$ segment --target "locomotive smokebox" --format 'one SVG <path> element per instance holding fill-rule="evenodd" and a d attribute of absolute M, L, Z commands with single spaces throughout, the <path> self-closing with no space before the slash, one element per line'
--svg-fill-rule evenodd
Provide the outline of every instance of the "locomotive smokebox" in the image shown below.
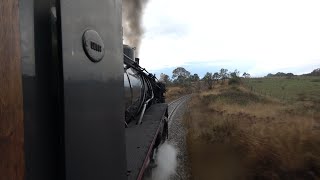
<path fill-rule="evenodd" d="M 135 48 L 133 48 L 128 45 L 125 45 L 124 43 L 123 48 L 123 53 L 133 61 L 135 61 Z"/>

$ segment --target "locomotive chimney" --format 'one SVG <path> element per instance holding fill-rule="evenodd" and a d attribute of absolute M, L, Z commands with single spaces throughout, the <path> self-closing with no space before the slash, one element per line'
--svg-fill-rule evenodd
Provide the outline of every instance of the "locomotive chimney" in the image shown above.
<path fill-rule="evenodd" d="M 139 58 L 135 58 L 135 62 L 139 65 L 140 58 L 139 60 Z"/>
<path fill-rule="evenodd" d="M 135 61 L 135 48 L 133 48 L 128 45 L 125 45 L 124 43 L 123 47 L 123 51 L 124 55 L 125 55 L 131 59 L 133 61 Z"/>

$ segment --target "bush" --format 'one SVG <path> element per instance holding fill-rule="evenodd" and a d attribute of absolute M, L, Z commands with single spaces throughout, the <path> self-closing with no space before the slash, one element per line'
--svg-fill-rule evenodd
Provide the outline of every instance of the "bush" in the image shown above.
<path fill-rule="evenodd" d="M 233 77 L 235 78 L 230 78 L 228 82 L 229 85 L 240 84 L 241 84 L 241 79 L 238 77 Z"/>
<path fill-rule="evenodd" d="M 212 102 L 224 102 L 229 104 L 233 104 L 246 105 L 253 102 L 265 102 L 266 100 L 259 96 L 250 92 L 244 92 L 240 90 L 240 89 L 236 87 L 233 87 L 229 89 L 224 91 L 218 95 L 211 94 L 209 95 L 203 96 L 202 101 L 206 104 L 208 104 Z"/>

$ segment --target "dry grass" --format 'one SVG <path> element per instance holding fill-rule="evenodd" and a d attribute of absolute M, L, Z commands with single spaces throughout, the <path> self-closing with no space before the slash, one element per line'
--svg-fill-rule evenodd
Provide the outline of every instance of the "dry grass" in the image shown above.
<path fill-rule="evenodd" d="M 183 94 L 185 93 L 185 91 L 183 87 L 175 86 L 170 86 L 168 87 L 167 88 L 167 92 L 165 93 L 166 101 L 167 102 L 169 102 L 173 100 L 178 98 L 179 97 Z"/>
<path fill-rule="evenodd" d="M 189 105 L 189 110 L 185 115 L 185 124 L 188 129 L 188 135 L 187 139 L 188 149 L 191 160 L 192 177 L 197 180 L 208 179 L 297 179 L 320 179 L 320 135 L 318 118 L 320 113 L 317 102 L 313 102 L 306 105 L 299 102 L 295 104 L 285 104 L 273 99 L 251 93 L 242 87 L 234 87 L 222 86 L 213 90 L 200 93 L 193 97 Z"/>
<path fill-rule="evenodd" d="M 165 89 L 167 90 L 165 94 L 166 100 L 166 102 L 169 102 L 178 98 L 184 95 L 189 94 L 195 92 L 195 87 L 193 85 L 187 86 L 181 86 L 178 85 L 174 86 L 169 86 Z"/>

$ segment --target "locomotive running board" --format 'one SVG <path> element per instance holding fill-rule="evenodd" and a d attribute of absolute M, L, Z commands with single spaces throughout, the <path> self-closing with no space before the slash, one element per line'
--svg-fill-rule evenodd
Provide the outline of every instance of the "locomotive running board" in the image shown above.
<path fill-rule="evenodd" d="M 125 134 L 126 134 L 127 163 L 127 172 L 128 180 L 138 179 L 142 179 L 143 173 L 147 167 L 148 159 L 152 151 L 153 146 L 154 146 L 157 135 L 161 132 L 163 120 L 168 107 L 168 104 L 154 104 L 146 111 L 142 121 L 143 123 L 137 126 L 134 122 L 129 124 L 129 126 L 126 130 Z"/>

